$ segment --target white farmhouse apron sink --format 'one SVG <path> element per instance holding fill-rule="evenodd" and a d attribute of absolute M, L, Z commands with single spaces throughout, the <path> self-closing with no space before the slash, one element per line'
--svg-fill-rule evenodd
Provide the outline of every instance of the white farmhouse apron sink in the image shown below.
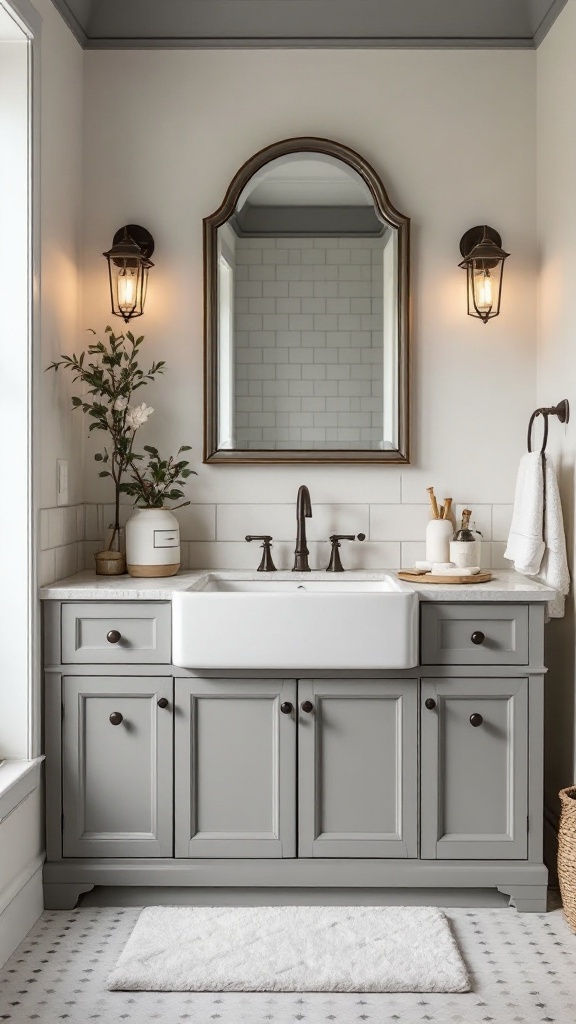
<path fill-rule="evenodd" d="M 307 579 L 301 574 L 290 580 L 271 578 L 253 580 L 208 573 L 187 590 L 173 594 L 173 663 L 180 667 L 198 669 L 289 669 L 302 668 L 324 670 L 400 669 L 415 667 L 418 662 L 418 597 L 413 588 L 384 573 L 378 580 Z"/>

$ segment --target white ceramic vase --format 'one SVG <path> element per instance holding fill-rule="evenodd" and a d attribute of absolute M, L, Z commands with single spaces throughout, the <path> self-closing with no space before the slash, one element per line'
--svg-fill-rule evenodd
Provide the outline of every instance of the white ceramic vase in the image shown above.
<path fill-rule="evenodd" d="M 164 577 L 176 574 L 180 566 L 180 533 L 177 518 L 166 508 L 136 508 L 126 525 L 126 561 L 129 574 L 135 577 Z"/>
<path fill-rule="evenodd" d="M 449 546 L 453 536 L 453 526 L 450 520 L 442 519 L 433 519 L 428 522 L 426 529 L 426 561 L 433 563 L 449 562 Z"/>

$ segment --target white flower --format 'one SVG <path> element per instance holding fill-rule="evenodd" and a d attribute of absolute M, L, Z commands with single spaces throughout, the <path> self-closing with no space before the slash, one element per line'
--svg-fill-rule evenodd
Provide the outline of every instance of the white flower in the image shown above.
<path fill-rule="evenodd" d="M 112 408 L 116 411 L 123 411 L 127 407 L 128 403 L 128 398 L 121 396 L 116 399 L 116 400 Z"/>
<path fill-rule="evenodd" d="M 126 414 L 126 425 L 134 431 L 145 423 L 154 410 L 152 407 L 148 407 L 143 401 L 140 405 L 133 407 L 128 407 L 128 410 Z"/>

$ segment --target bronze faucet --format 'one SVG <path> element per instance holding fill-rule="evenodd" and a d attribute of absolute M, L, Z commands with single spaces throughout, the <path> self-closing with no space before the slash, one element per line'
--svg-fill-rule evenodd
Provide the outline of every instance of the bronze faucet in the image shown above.
<path fill-rule="evenodd" d="M 292 571 L 300 571 L 307 572 L 311 571 L 308 562 L 309 551 L 307 547 L 306 536 L 305 518 L 312 518 L 312 512 L 310 496 L 307 486 L 301 485 L 298 491 L 296 508 L 297 514 L 297 533 L 294 564 Z"/>

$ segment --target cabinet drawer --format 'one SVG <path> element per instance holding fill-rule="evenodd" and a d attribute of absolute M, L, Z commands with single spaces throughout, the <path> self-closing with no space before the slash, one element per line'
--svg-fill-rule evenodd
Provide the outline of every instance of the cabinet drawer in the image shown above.
<path fill-rule="evenodd" d="M 421 664 L 500 665 L 522 665 L 528 663 L 528 606 L 503 603 L 496 605 L 477 604 L 469 605 L 443 603 L 439 604 L 422 604 L 421 609 Z"/>
<path fill-rule="evenodd" d="M 134 602 L 63 603 L 61 627 L 62 663 L 117 664 L 169 664 L 171 660 L 171 607 L 169 603 Z"/>

